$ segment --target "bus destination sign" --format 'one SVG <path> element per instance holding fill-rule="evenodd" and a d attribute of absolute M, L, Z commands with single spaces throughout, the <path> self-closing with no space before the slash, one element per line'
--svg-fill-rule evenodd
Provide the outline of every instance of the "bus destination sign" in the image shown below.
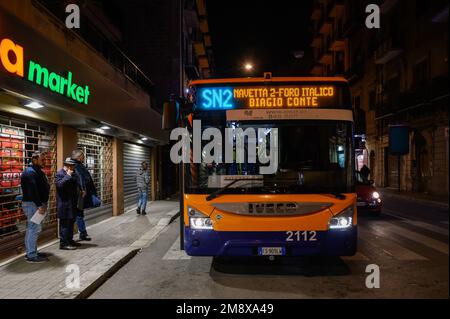
<path fill-rule="evenodd" d="M 196 91 L 196 107 L 203 110 L 219 110 L 248 108 L 255 109 L 299 108 L 317 108 L 331 106 L 335 100 L 336 90 L 335 86 L 324 85 L 312 86 L 314 85 L 302 86 L 254 86 L 224 87 L 199 87 Z"/>

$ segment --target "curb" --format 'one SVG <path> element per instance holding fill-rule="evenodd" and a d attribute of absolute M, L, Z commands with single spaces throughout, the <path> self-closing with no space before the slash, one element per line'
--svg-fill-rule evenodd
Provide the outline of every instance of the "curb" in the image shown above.
<path fill-rule="evenodd" d="M 145 247 L 137 248 L 130 248 L 132 250 L 118 260 L 112 265 L 111 265 L 107 271 L 102 274 L 91 283 L 85 288 L 79 292 L 74 296 L 68 298 L 75 299 L 86 299 L 91 295 L 111 277 L 125 265 L 141 251 Z M 170 218 L 168 222 L 164 227 L 165 228 L 173 222 L 176 218 L 180 216 L 180 212 L 178 211 L 173 215 L 173 211 L 166 214 L 167 217 Z"/>
<path fill-rule="evenodd" d="M 74 299 L 85 299 L 89 297 L 93 293 L 111 277 L 118 271 L 134 257 L 141 249 L 134 249 L 119 260 L 113 265 L 109 269 L 93 282 L 89 285 L 77 295 L 76 295 Z"/>
<path fill-rule="evenodd" d="M 399 199 L 411 201 L 423 204 L 437 207 L 445 209 L 449 209 L 449 204 L 447 203 L 436 201 L 425 199 L 418 198 L 414 197 L 409 197 L 405 195 L 401 194 L 395 194 L 388 192 L 384 192 L 383 190 L 379 190 L 379 191 L 382 195 L 383 196 L 389 198 L 397 198 Z"/>

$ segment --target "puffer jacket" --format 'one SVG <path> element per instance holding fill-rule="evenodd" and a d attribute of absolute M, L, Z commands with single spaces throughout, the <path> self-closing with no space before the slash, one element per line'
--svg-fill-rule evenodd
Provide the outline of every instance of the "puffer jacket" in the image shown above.
<path fill-rule="evenodd" d="M 141 167 L 136 174 L 136 178 L 137 188 L 140 189 L 145 189 L 149 187 L 150 181 L 150 174 L 148 169 L 144 171 Z"/>

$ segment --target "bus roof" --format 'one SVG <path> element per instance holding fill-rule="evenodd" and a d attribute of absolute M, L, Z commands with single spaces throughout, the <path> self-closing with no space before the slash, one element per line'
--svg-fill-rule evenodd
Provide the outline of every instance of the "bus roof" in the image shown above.
<path fill-rule="evenodd" d="M 346 83 L 348 82 L 345 78 L 341 77 L 273 77 L 269 79 L 262 77 L 257 77 L 253 78 L 234 78 L 212 79 L 194 80 L 190 82 L 190 85 L 209 84 L 235 83 L 256 83 L 279 82 L 337 82 Z"/>

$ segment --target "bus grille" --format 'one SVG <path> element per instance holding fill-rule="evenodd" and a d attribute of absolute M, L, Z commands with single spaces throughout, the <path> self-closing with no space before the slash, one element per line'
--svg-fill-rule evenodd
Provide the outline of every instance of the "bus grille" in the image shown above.
<path fill-rule="evenodd" d="M 311 214 L 328 208 L 333 205 L 333 203 L 323 202 L 259 202 L 255 203 L 216 203 L 212 205 L 218 209 L 227 212 L 241 215 L 260 216 L 279 216 L 300 215 Z"/>

